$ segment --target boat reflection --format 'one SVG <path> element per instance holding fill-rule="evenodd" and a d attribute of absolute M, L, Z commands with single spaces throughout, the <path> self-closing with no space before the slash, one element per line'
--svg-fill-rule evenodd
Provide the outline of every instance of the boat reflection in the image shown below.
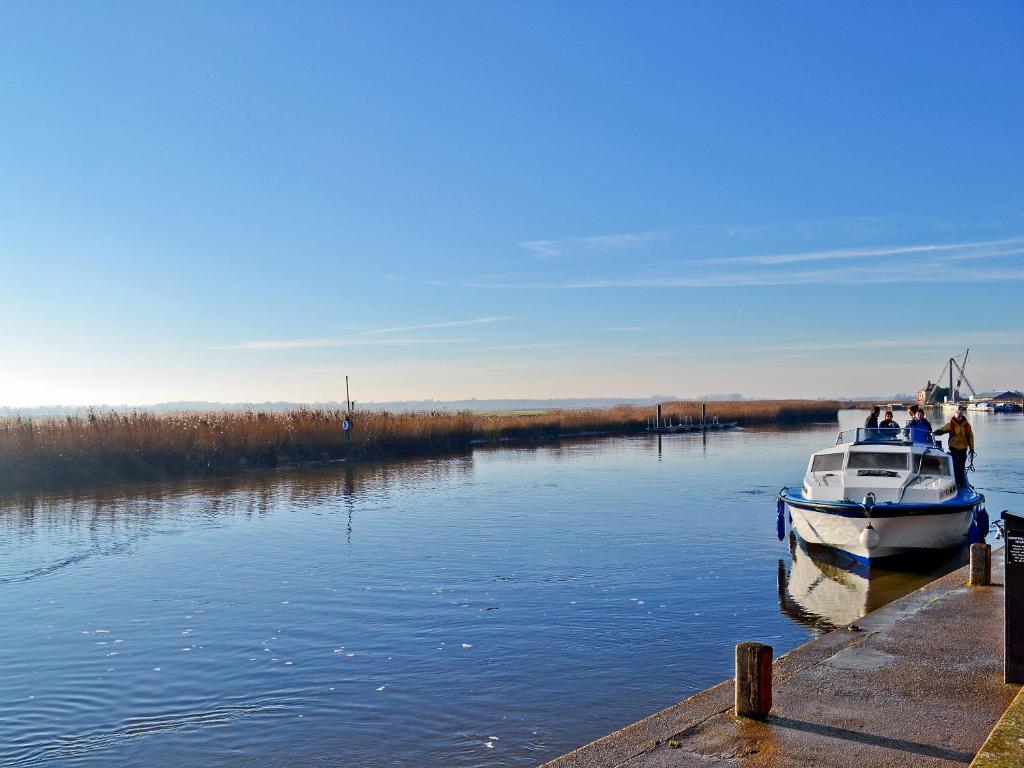
<path fill-rule="evenodd" d="M 866 614 L 887 604 L 966 564 L 970 555 L 967 546 L 939 552 L 927 557 L 892 558 L 873 564 L 860 563 L 829 547 L 808 545 L 790 532 L 789 541 L 791 561 L 788 567 L 784 560 L 778 560 L 778 592 L 781 611 L 797 621 L 818 631 L 827 631 L 850 624 Z"/>

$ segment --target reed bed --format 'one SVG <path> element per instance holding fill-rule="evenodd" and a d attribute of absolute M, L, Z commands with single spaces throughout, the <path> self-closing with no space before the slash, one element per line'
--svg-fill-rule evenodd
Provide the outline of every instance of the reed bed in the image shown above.
<path fill-rule="evenodd" d="M 384 411 L 360 411 L 352 417 L 348 441 L 341 426 L 346 415 L 342 410 L 302 409 L 286 412 L 230 412 L 157 415 L 142 411 L 126 413 L 97 413 L 57 418 L 0 418 L 0 488 L 45 488 L 118 481 L 221 475 L 251 468 L 270 468 L 294 462 L 348 460 L 376 460 L 468 450 L 474 442 L 541 440 L 573 435 L 630 433 L 646 429 L 654 409 L 622 406 L 608 409 L 572 409 L 523 414 L 475 414 L 468 412 L 397 413 Z M 821 401 L 732 401 L 709 403 L 709 416 L 746 425 L 835 420 L 840 403 Z M 663 405 L 663 418 L 700 420 L 700 402 L 678 402 Z"/>

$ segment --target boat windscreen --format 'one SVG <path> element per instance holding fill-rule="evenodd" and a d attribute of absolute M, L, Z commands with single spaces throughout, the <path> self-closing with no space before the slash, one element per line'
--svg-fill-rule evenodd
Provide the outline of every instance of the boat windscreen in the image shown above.
<path fill-rule="evenodd" d="M 933 476 L 948 477 L 950 474 L 948 461 L 944 457 L 934 456 L 923 456 L 921 462 L 920 474 Z"/>
<path fill-rule="evenodd" d="M 903 452 L 869 452 L 851 451 L 849 457 L 848 468 L 855 469 L 907 470 L 909 453 Z"/>
<path fill-rule="evenodd" d="M 813 457 L 811 470 L 812 472 L 835 471 L 841 471 L 844 457 L 844 452 L 818 454 Z"/>

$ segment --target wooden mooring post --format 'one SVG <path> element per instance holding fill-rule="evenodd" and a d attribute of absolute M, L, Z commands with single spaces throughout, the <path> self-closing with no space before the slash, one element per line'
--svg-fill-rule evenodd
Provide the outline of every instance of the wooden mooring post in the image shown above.
<path fill-rule="evenodd" d="M 737 644 L 735 651 L 735 714 L 740 717 L 763 719 L 768 715 L 772 705 L 772 666 L 773 648 L 767 645 L 751 642 Z"/>
<path fill-rule="evenodd" d="M 976 543 L 970 546 L 970 563 L 968 585 L 974 587 L 982 587 L 991 585 L 991 575 L 992 549 L 990 544 Z"/>
<path fill-rule="evenodd" d="M 656 422 L 655 427 L 659 430 L 662 426 L 662 407 L 660 403 L 656 405 Z"/>

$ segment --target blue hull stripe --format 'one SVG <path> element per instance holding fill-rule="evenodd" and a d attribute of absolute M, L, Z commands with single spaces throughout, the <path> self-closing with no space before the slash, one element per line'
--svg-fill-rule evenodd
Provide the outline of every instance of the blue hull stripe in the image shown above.
<path fill-rule="evenodd" d="M 875 518 L 893 518 L 913 516 L 956 514 L 972 511 L 977 506 L 984 503 L 984 495 L 973 493 L 966 499 L 962 493 L 949 502 L 934 504 L 895 504 L 879 503 L 872 507 L 870 517 Z M 846 502 L 811 501 L 803 498 L 785 495 L 781 497 L 785 503 L 794 508 L 843 517 L 854 518 L 867 518 L 863 505 Z"/>

